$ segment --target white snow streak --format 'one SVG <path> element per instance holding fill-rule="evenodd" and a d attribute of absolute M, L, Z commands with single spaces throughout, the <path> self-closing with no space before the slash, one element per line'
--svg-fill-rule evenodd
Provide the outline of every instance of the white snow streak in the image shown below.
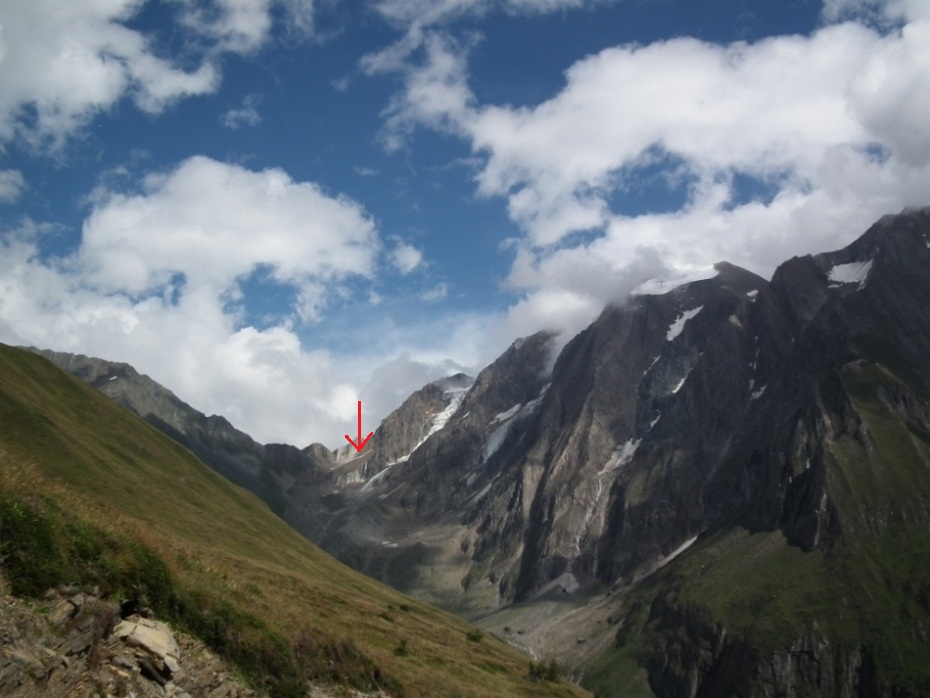
<path fill-rule="evenodd" d="M 430 430 L 427 435 L 417 446 L 421 445 L 425 440 L 445 426 L 461 405 L 469 388 L 460 388 L 447 391 L 445 395 L 451 395 L 451 399 L 447 407 L 435 416 Z"/>
<path fill-rule="evenodd" d="M 761 397 L 765 391 L 768 386 L 764 385 L 760 388 L 751 394 L 751 399 L 753 401 Z"/>
<path fill-rule="evenodd" d="M 686 322 L 694 317 L 703 309 L 703 304 L 691 310 L 683 311 L 670 326 L 666 336 L 667 341 L 671 341 L 681 334 Z"/>
<path fill-rule="evenodd" d="M 631 439 L 615 448 L 610 457 L 601 470 L 599 475 L 614 471 L 629 463 L 632 459 L 642 439 L 633 440 Z"/>
<path fill-rule="evenodd" d="M 491 423 L 504 422 L 508 420 L 512 417 L 519 411 L 523 404 L 517 403 L 509 409 L 504 412 L 497 414 L 493 419 Z"/>
<path fill-rule="evenodd" d="M 710 279 L 718 275 L 718 271 L 712 265 L 689 269 L 670 277 L 651 279 L 639 285 L 630 292 L 634 296 L 651 295 L 662 295 L 690 282 Z"/>
<path fill-rule="evenodd" d="M 643 373 L 643 377 L 645 377 L 653 367 L 659 360 L 661 357 L 661 355 L 657 355 L 652 361 L 648 367 L 647 367 Z"/>
<path fill-rule="evenodd" d="M 434 417 L 429 431 L 413 448 L 408 454 L 388 464 L 385 469 L 366 482 L 362 489 L 367 489 L 378 479 L 392 466 L 407 461 L 410 457 L 428 438 L 441 429 L 447 424 L 457 411 L 461 405 L 470 387 L 463 388 L 455 388 L 445 391 L 444 395 L 451 396 L 450 402 L 441 412 L 437 413 Z"/>
<path fill-rule="evenodd" d="M 828 274 L 829 280 L 838 284 L 851 283 L 858 283 L 860 290 L 864 285 L 872 266 L 872 259 L 861 262 L 853 262 L 834 266 Z"/>
<path fill-rule="evenodd" d="M 546 384 L 540 391 L 538 396 L 524 405 L 516 404 L 504 412 L 496 415 L 487 426 L 499 425 L 487 440 L 482 455 L 482 465 L 499 449 L 514 423 L 530 415 L 537 409 L 550 385 Z"/>
<path fill-rule="evenodd" d="M 367 491 L 378 481 L 382 479 L 392 466 L 403 461 L 407 460 L 407 455 L 401 459 L 387 465 L 383 470 L 376 474 L 366 482 L 362 486 L 360 491 Z"/>
<path fill-rule="evenodd" d="M 482 455 L 482 464 L 486 462 L 500 447 L 509 432 L 512 422 L 508 421 L 499 426 L 491 435 L 485 445 Z"/>
<path fill-rule="evenodd" d="M 673 551 L 658 564 L 656 570 L 660 569 L 670 563 L 674 559 L 694 544 L 699 536 L 695 536 L 685 542 Z"/>

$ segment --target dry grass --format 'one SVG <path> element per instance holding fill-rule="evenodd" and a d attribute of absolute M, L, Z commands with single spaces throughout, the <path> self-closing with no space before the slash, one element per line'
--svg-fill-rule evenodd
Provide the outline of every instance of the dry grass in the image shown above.
<path fill-rule="evenodd" d="M 303 640 L 320 647 L 349 638 L 385 675 L 396 678 L 406 696 L 572 696 L 586 693 L 567 683 L 538 684 L 526 679 L 528 658 L 493 637 L 485 636 L 480 644 L 466 638 L 473 626 L 433 607 L 408 598 L 350 570 L 292 531 L 256 497 L 230 484 L 201 464 L 193 455 L 95 391 L 36 356 L 0 345 L 0 488 L 26 498 L 46 497 L 74 518 L 121 540 L 130 540 L 158 553 L 181 585 L 201 598 L 220 600 L 256 617 L 293 644 Z M 406 640 L 409 655 L 397 657 L 392 650 Z"/>

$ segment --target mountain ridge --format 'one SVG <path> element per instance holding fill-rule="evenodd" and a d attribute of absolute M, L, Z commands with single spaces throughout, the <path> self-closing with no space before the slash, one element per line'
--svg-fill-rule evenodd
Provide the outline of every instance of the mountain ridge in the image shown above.
<path fill-rule="evenodd" d="M 450 396 L 415 406 L 395 425 L 382 423 L 367 455 L 352 460 L 337 479 L 304 468 L 284 492 L 284 517 L 301 532 L 364 572 L 471 617 L 528 649 L 556 648 L 587 675 L 602 695 L 615 695 L 617 682 L 645 695 L 729 695 L 734 690 L 758 696 L 803 685 L 828 695 L 904 695 L 930 688 L 929 678 L 904 660 L 918 647 L 930 604 L 912 605 L 882 590 L 925 589 L 928 568 L 927 446 L 930 442 L 930 312 L 919 299 L 930 297 L 930 208 L 884 217 L 844 249 L 785 261 L 768 281 L 733 265 L 718 263 L 715 277 L 609 306 L 552 360 L 553 336 L 543 333 L 518 341 L 478 376 L 456 406 Z M 745 581 L 745 602 L 768 610 L 756 624 L 699 581 L 703 573 L 726 585 L 721 568 Z M 800 579 L 797 586 L 752 596 L 768 586 L 739 562 L 754 555 L 770 571 L 782 564 Z M 881 629 L 860 599 L 878 597 L 889 613 L 911 613 L 897 640 Z M 850 612 L 861 626 L 843 620 L 828 606 L 825 588 L 860 605 Z M 832 669 L 821 675 L 791 662 L 792 652 L 805 652 Z M 387 457 L 377 445 L 394 437 L 407 444 Z M 913 561 L 914 569 L 903 569 L 877 542 Z M 451 409 L 442 427 L 432 431 L 433 415 Z M 404 430 L 414 421 L 420 425 L 416 442 Z M 845 595 L 834 588 L 831 575 L 849 586 Z M 683 626 L 691 638 L 687 644 L 674 636 Z M 855 566 L 876 567 L 872 576 L 859 574 Z M 901 540 L 916 542 L 911 557 Z M 740 673 L 736 658 L 752 667 Z"/>

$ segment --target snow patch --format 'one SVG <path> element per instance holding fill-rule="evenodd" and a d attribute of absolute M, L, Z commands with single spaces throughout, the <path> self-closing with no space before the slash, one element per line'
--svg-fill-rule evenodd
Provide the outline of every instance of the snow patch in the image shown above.
<path fill-rule="evenodd" d="M 752 393 L 751 400 L 756 400 L 762 396 L 766 389 L 768 385 L 763 385 L 762 387 Z"/>
<path fill-rule="evenodd" d="M 631 295 L 635 296 L 646 295 L 663 295 L 686 283 L 713 278 L 717 276 L 718 272 L 713 265 L 680 270 L 677 274 L 663 278 L 653 278 L 641 284 L 632 290 Z"/>
<path fill-rule="evenodd" d="M 690 370 L 672 390 L 670 394 L 676 394 L 682 388 L 690 374 Z"/>
<path fill-rule="evenodd" d="M 500 447 L 509 432 L 513 422 L 508 421 L 499 426 L 491 435 L 485 445 L 482 455 L 482 464 L 488 461 Z"/>
<path fill-rule="evenodd" d="M 389 464 L 388 467 L 400 463 L 407 461 L 412 454 L 431 436 L 446 426 L 458 410 L 471 386 L 466 387 L 453 388 L 444 392 L 444 396 L 450 396 L 450 401 L 446 407 L 434 416 L 430 429 L 426 435 L 418 442 L 408 454 Z"/>
<path fill-rule="evenodd" d="M 492 420 L 491 424 L 508 421 L 512 417 L 519 411 L 522 406 L 522 403 L 518 403 L 509 409 L 504 412 L 497 414 Z"/>
<path fill-rule="evenodd" d="M 652 429 L 658 422 L 661 418 L 661 412 L 658 412 L 657 416 L 649 423 L 649 428 Z"/>
<path fill-rule="evenodd" d="M 667 332 L 666 337 L 667 341 L 671 341 L 681 334 L 686 322 L 694 317 L 703 309 L 703 305 L 687 311 L 683 311 L 670 326 Z"/>
<path fill-rule="evenodd" d="M 615 448 L 610 457 L 601 470 L 599 475 L 614 471 L 629 463 L 632 459 L 637 449 L 641 442 L 641 439 L 634 440 L 630 439 Z"/>
<path fill-rule="evenodd" d="M 386 467 L 363 484 L 360 491 L 365 491 L 371 489 L 374 484 L 382 479 L 392 466 L 406 460 L 407 456 L 397 461 L 390 463 Z"/>
<path fill-rule="evenodd" d="M 112 375 L 108 380 L 108 381 L 112 381 L 117 379 L 119 377 L 116 375 Z"/>
<path fill-rule="evenodd" d="M 757 297 L 759 292 L 758 289 L 752 289 L 746 293 L 746 296 L 752 300 L 754 302 Z"/>
<path fill-rule="evenodd" d="M 828 274 L 829 280 L 838 284 L 853 283 L 858 283 L 860 289 L 864 286 L 873 263 L 871 259 L 865 261 L 836 265 L 832 267 Z"/>
<path fill-rule="evenodd" d="M 457 388 L 446 391 L 445 395 L 449 395 L 451 398 L 449 404 L 433 418 L 433 423 L 427 435 L 417 446 L 421 445 L 427 438 L 441 429 L 447 424 L 455 413 L 460 407 L 469 388 Z"/>
<path fill-rule="evenodd" d="M 486 463 L 501 446 L 514 423 L 532 414 L 539 406 L 546 392 L 551 384 L 546 384 L 540 391 L 538 396 L 524 405 L 518 403 L 506 411 L 498 414 L 489 422 L 488 426 L 499 425 L 488 439 L 483 450 L 481 464 Z"/>

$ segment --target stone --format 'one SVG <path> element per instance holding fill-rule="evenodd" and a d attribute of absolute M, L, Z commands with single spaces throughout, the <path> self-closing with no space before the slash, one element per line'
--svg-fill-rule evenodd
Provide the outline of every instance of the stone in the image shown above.
<path fill-rule="evenodd" d="M 122 620 L 114 629 L 114 635 L 125 640 L 130 645 L 136 647 L 158 660 L 158 664 L 164 667 L 170 676 L 180 670 L 179 658 L 180 649 L 168 625 L 162 622 L 141 618 L 133 620 Z M 142 659 L 139 666 L 144 666 Z"/>
<path fill-rule="evenodd" d="M 62 600 L 52 608 L 48 615 L 48 619 L 51 624 L 59 626 L 62 625 L 76 615 L 79 608 L 69 600 Z"/>

